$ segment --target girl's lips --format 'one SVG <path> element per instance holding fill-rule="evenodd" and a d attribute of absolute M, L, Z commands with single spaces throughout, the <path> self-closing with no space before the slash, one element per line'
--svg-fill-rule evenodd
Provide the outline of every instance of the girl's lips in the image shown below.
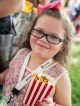
<path fill-rule="evenodd" d="M 42 48 L 44 48 L 49 49 L 49 48 L 41 44 L 36 44 Z"/>

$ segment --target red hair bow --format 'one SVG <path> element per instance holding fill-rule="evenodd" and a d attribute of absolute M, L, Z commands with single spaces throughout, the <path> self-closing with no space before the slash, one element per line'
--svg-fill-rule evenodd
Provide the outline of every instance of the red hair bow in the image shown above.
<path fill-rule="evenodd" d="M 56 1 L 47 5 L 44 5 L 44 6 L 40 4 L 38 6 L 38 13 L 40 13 L 45 10 L 48 9 L 56 9 L 60 10 L 61 6 L 61 2 L 60 1 Z"/>

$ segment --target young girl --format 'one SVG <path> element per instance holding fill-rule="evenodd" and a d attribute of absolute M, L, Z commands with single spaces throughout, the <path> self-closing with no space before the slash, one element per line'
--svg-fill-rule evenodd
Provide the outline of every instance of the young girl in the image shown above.
<path fill-rule="evenodd" d="M 39 13 L 40 12 L 41 12 L 36 18 L 33 23 L 31 28 L 28 34 L 24 44 L 24 48 L 20 50 L 11 62 L 9 66 L 9 71 L 6 77 L 4 87 L 3 93 L 5 97 L 9 100 L 10 96 L 12 99 L 9 101 L 10 105 L 11 106 L 28 106 L 23 103 L 24 98 L 29 85 L 30 81 L 29 79 L 31 79 L 32 75 L 30 77 L 27 81 L 23 81 L 24 80 L 26 76 L 30 75 L 32 72 L 33 74 L 36 69 L 39 73 L 40 69 L 43 71 L 43 72 L 53 85 L 53 88 L 49 96 L 41 101 L 37 101 L 36 105 L 39 106 L 71 106 L 71 85 L 69 77 L 68 72 L 64 67 L 67 62 L 67 60 L 69 49 L 71 40 L 72 32 L 71 27 L 69 22 L 66 18 L 65 15 L 62 14 L 59 8 L 60 6 L 60 2 L 54 2 L 54 3 L 50 5 L 50 4 L 46 6 L 48 8 L 46 9 L 45 7 L 43 11 L 40 7 Z M 47 67 L 45 64 L 45 66 L 43 65 L 46 61 L 47 63 Z M 22 81 L 25 83 L 21 83 Z M 42 70 L 41 68 L 42 66 Z"/>

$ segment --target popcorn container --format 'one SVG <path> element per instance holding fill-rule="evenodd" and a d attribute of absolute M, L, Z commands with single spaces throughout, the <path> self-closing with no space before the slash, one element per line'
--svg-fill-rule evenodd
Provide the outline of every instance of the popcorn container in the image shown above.
<path fill-rule="evenodd" d="M 23 103 L 28 105 L 31 106 L 36 106 L 37 101 L 42 101 L 45 97 L 46 99 L 48 95 L 49 96 L 50 93 L 53 88 L 53 85 L 50 83 L 48 83 L 42 82 L 33 78 L 32 78 L 30 82 L 29 86 L 25 95 Z"/>

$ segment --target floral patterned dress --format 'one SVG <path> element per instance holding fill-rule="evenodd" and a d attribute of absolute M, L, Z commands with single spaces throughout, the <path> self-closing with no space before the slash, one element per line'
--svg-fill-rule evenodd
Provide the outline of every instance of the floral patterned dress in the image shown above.
<path fill-rule="evenodd" d="M 28 49 L 24 48 L 25 49 L 21 49 L 13 59 L 11 62 L 9 66 L 9 71 L 6 77 L 3 91 L 3 94 L 8 100 L 11 94 L 12 94 L 11 90 L 17 85 L 19 76 L 20 74 L 20 70 L 24 61 L 25 58 L 30 51 Z M 67 73 L 67 69 L 66 71 L 65 68 L 58 64 L 53 65 L 50 69 L 44 71 L 44 73 L 45 73 L 50 76 L 53 80 L 54 84 L 53 86 L 54 86 L 51 94 L 49 95 L 52 97 L 54 97 L 55 90 L 57 81 L 58 81 L 60 77 L 66 73 Z M 14 98 L 10 101 L 10 106 L 25 106 L 25 104 L 23 104 L 23 101 L 27 90 L 30 82 L 30 80 L 26 82 L 28 83 L 22 88 L 20 92 L 17 96 L 15 94 Z M 31 71 L 28 67 L 26 70 L 25 68 L 25 72 L 23 78 L 31 73 Z"/>

